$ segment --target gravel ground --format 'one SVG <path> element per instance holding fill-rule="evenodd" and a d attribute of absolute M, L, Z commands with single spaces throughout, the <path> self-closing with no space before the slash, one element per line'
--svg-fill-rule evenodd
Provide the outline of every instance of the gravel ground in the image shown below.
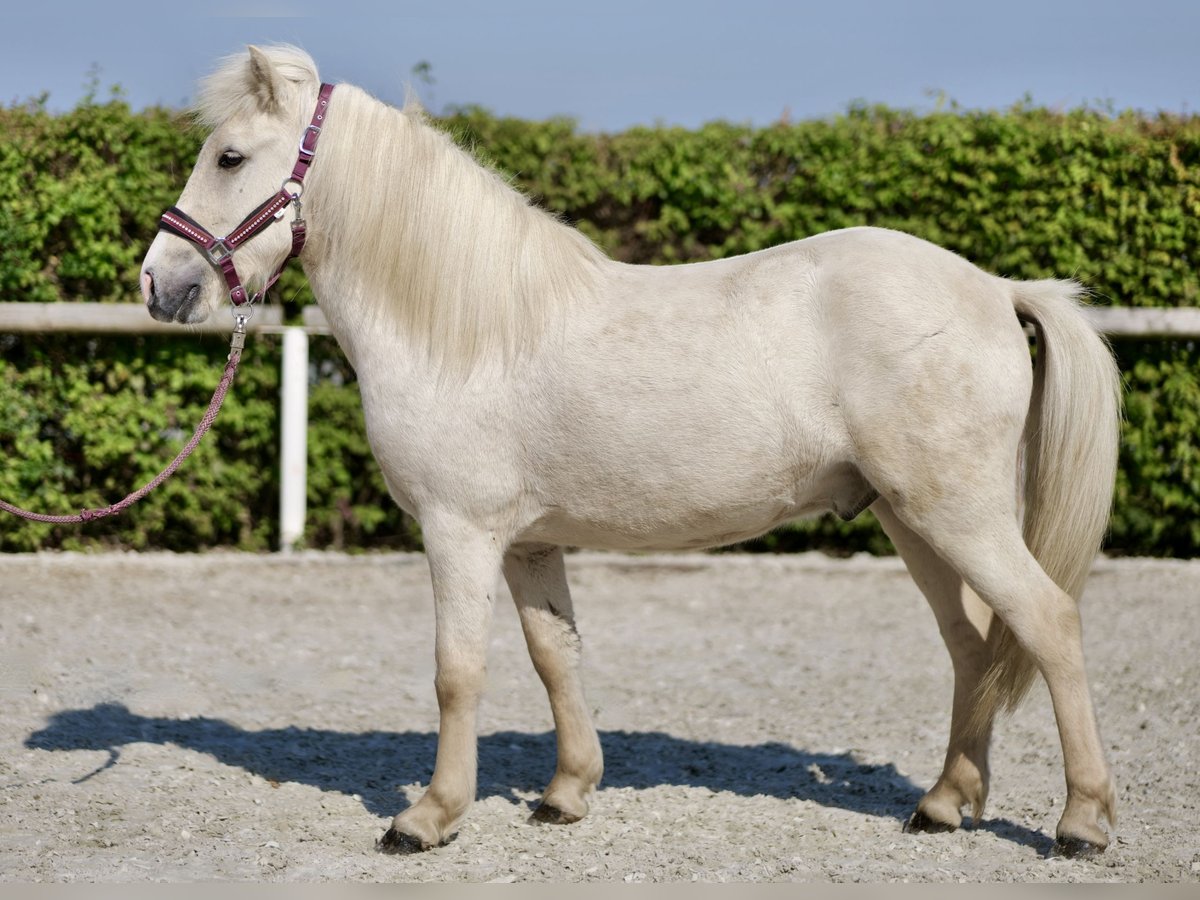
<path fill-rule="evenodd" d="M 904 835 L 902 822 L 940 770 L 950 706 L 951 666 L 924 602 L 896 559 L 719 555 L 641 556 L 574 554 L 568 562 L 585 651 L 586 680 L 606 756 L 606 776 L 586 820 L 567 827 L 528 825 L 527 817 L 553 768 L 554 744 L 546 699 L 527 659 L 515 612 L 502 590 L 493 631 L 488 690 L 480 711 L 480 786 L 477 800 L 453 844 L 410 858 L 373 851 L 392 814 L 419 796 L 432 771 L 438 722 L 432 686 L 432 597 L 423 556 L 216 554 L 11 555 L 0 557 L 0 879 L 7 881 L 977 881 L 1200 882 L 1200 562 L 1100 560 L 1084 605 L 1087 661 L 1106 745 L 1118 784 L 1121 819 L 1108 852 L 1093 862 L 1048 856 L 1064 793 L 1059 746 L 1045 689 L 1041 685 L 994 739 L 992 799 L 981 827 L 945 835 Z"/>

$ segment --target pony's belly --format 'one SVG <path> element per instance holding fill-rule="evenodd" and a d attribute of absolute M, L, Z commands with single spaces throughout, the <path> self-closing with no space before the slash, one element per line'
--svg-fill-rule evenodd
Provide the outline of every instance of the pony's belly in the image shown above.
<path fill-rule="evenodd" d="M 744 508 L 733 510 L 697 512 L 677 519 L 659 518 L 645 514 L 599 518 L 575 516 L 565 510 L 551 510 L 521 534 L 519 541 L 547 543 L 599 550 L 630 551 L 667 551 L 699 549 L 723 546 L 754 538 L 788 521 L 823 511 L 823 504 L 815 503 L 802 507 L 776 503 L 763 508 Z"/>
<path fill-rule="evenodd" d="M 877 495 L 854 467 L 840 464 L 815 474 L 803 485 L 766 499 L 751 501 L 741 497 L 727 497 L 724 503 L 693 505 L 665 502 L 648 502 L 645 495 L 634 492 L 624 493 L 603 507 L 547 506 L 517 539 L 601 550 L 638 551 L 666 551 L 700 549 L 723 546 L 755 538 L 787 522 L 832 511 L 847 519 L 859 514 Z"/>

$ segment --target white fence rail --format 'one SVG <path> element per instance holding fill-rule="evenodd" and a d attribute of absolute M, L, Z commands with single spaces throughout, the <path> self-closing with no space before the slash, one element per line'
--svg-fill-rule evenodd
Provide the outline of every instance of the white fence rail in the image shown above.
<path fill-rule="evenodd" d="M 303 325 L 284 325 L 279 307 L 260 307 L 247 324 L 250 333 L 282 334 L 281 418 L 280 551 L 289 552 L 302 540 L 306 511 L 307 400 L 308 396 L 308 336 L 331 333 L 323 314 L 317 306 L 303 309 Z M 0 303 L 0 333 L 97 333 L 185 335 L 189 333 L 228 333 L 233 323 L 217 316 L 199 325 L 182 327 L 153 321 L 142 304 L 55 303 Z M 1094 326 L 1112 338 L 1177 339 L 1200 339 L 1200 308 L 1093 308 L 1086 311 Z"/>
<path fill-rule="evenodd" d="M 1089 319 L 1096 328 L 1112 338 L 1176 339 L 1200 339 L 1200 308 L 1171 308 L 1089 307 L 1085 311 Z"/>

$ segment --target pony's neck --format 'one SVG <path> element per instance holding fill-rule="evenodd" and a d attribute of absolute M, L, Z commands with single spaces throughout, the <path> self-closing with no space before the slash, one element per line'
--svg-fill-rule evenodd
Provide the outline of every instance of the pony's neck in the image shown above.
<path fill-rule="evenodd" d="M 497 355 L 508 361 L 533 345 L 567 304 L 592 294 L 604 256 L 587 238 L 538 209 L 491 171 L 482 167 L 444 134 L 427 124 L 419 111 L 401 111 L 378 102 L 357 88 L 341 84 L 334 93 L 305 203 L 317 241 L 311 263 L 314 277 L 327 268 L 353 280 L 363 309 L 339 312 L 393 324 L 445 365 L 468 368 L 481 358 Z"/>

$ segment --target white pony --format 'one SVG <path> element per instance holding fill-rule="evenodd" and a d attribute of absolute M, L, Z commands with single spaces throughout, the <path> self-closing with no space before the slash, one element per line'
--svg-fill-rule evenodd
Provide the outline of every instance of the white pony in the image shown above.
<path fill-rule="evenodd" d="M 516 603 L 533 662 L 547 690 L 557 732 L 557 768 L 533 818 L 563 824 L 583 817 L 602 773 L 602 754 L 579 677 L 580 647 L 564 570 L 563 546 L 634 551 L 706 548 L 747 539 L 797 517 L 831 510 L 848 519 L 868 507 L 877 515 L 930 603 L 952 658 L 955 681 L 949 743 L 942 775 L 916 806 L 909 829 L 952 830 L 967 806 L 978 823 L 988 791 L 988 744 L 996 712 L 1016 703 L 1039 671 L 1048 685 L 1064 753 L 1067 800 L 1056 833 L 1065 854 L 1103 850 L 1116 799 L 1086 683 L 1077 601 L 1105 529 L 1114 481 L 1120 386 L 1111 352 L 1078 310 L 1079 287 L 1066 281 L 1006 281 L 914 236 L 873 228 L 840 230 L 736 258 L 681 266 L 634 266 L 611 261 L 579 233 L 529 203 L 414 111 L 391 108 L 350 85 L 333 92 L 303 200 L 310 236 L 301 261 L 335 335 L 357 371 L 369 437 L 394 499 L 421 523 L 436 601 L 436 687 L 441 720 L 435 771 L 422 799 L 398 815 L 379 845 L 391 851 L 428 850 L 452 838 L 476 791 L 476 722 L 496 581 L 502 571 Z M 293 47 L 273 47 L 230 58 L 205 83 L 198 109 L 211 130 L 179 205 L 216 234 L 224 234 L 288 174 L 320 84 L 313 60 Z M 202 254 L 176 235 L 161 233 L 148 251 L 141 278 L 150 313 L 159 320 L 199 322 L 227 302 L 223 282 Z M 240 270 L 260 284 L 289 250 L 287 228 L 271 227 L 240 250 Z M 1032 365 L 1025 324 L 1037 330 L 1036 362 Z"/>

